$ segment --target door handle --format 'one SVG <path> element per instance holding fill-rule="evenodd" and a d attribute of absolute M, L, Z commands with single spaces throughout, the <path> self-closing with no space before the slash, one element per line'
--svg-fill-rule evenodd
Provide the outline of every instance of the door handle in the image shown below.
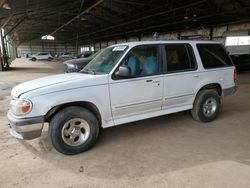
<path fill-rule="evenodd" d="M 146 80 L 146 82 L 152 82 L 154 80 Z"/>
<path fill-rule="evenodd" d="M 198 78 L 200 76 L 198 75 L 194 75 L 195 78 Z"/>
<path fill-rule="evenodd" d="M 153 80 L 153 83 L 159 83 L 161 81 L 157 80 Z"/>

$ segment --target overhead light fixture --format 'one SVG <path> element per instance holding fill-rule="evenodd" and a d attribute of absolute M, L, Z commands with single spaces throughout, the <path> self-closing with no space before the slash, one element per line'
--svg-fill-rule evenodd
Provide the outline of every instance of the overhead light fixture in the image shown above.
<path fill-rule="evenodd" d="M 6 2 L 5 4 L 4 2 L 3 8 L 8 10 L 12 9 L 11 8 L 10 4 Z"/>
<path fill-rule="evenodd" d="M 195 13 L 193 16 L 193 22 L 196 22 L 197 20 L 197 15 Z"/>
<path fill-rule="evenodd" d="M 189 13 L 190 9 L 188 7 L 185 11 L 185 13 L 184 20 L 190 19 L 189 18 Z"/>
<path fill-rule="evenodd" d="M 55 40 L 55 37 L 54 37 L 50 35 L 45 35 L 40 38 L 43 40 Z"/>

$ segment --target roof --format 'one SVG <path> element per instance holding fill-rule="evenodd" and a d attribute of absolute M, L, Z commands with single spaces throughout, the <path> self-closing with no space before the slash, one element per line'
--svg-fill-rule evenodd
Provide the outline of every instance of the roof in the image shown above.
<path fill-rule="evenodd" d="M 127 45 L 131 47 L 140 45 L 155 44 L 184 44 L 182 43 L 193 44 L 221 44 L 221 43 L 217 41 L 201 40 L 157 40 L 153 41 L 142 41 L 130 42 L 117 44 L 110 46 L 113 47 L 118 46 Z"/>
<path fill-rule="evenodd" d="M 76 39 L 79 45 L 97 42 L 121 39 L 127 39 L 130 37 L 135 37 L 139 38 L 148 35 L 152 35 L 156 32 L 160 33 L 168 33 L 199 28 L 210 27 L 234 22 L 245 22 L 250 20 L 250 0 L 239 0 L 235 1 L 229 0 L 150 0 L 90 0 L 41 0 L 37 1 L 25 0 L 2 0 L 0 4 L 0 26 L 4 26 L 6 33 L 10 35 L 15 41 L 23 42 L 27 42 L 34 39 L 39 39 L 44 35 L 52 34 L 58 41 L 75 44 Z M 1 8 L 3 3 L 7 1 L 11 8 L 11 10 Z"/>

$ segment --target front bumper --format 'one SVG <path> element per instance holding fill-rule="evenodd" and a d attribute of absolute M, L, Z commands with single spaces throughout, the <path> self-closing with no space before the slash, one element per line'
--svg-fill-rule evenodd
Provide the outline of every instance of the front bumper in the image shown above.
<path fill-rule="evenodd" d="M 233 94 L 237 91 L 237 87 L 235 85 L 234 87 L 230 87 L 230 88 L 223 89 L 222 93 L 223 97 L 225 97 Z"/>
<path fill-rule="evenodd" d="M 29 140 L 34 139 L 41 136 L 41 133 L 43 128 L 43 124 L 45 121 L 45 120 L 44 116 L 35 117 L 29 118 L 20 118 L 20 119 L 13 116 L 13 115 L 9 110 L 8 115 L 8 117 L 10 130 L 10 134 L 15 137 L 19 139 Z"/>

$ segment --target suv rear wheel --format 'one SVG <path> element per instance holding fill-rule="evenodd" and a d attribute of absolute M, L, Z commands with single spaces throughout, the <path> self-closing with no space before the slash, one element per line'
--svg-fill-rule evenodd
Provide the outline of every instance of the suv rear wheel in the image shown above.
<path fill-rule="evenodd" d="M 82 107 L 72 106 L 73 107 L 68 107 L 62 110 L 55 115 L 52 119 L 49 126 L 49 136 L 53 145 L 56 149 L 58 151 L 64 154 L 69 155 L 77 154 L 85 151 L 91 148 L 95 144 L 98 137 L 99 131 L 99 125 L 97 120 L 95 116 L 88 110 Z"/>
<path fill-rule="evenodd" d="M 199 92 L 195 100 L 193 108 L 191 111 L 192 116 L 195 120 L 203 122 L 210 122 L 214 120 L 218 115 L 220 110 L 221 100 L 217 90 L 211 89 L 206 89 L 208 90 L 203 90 Z"/>

